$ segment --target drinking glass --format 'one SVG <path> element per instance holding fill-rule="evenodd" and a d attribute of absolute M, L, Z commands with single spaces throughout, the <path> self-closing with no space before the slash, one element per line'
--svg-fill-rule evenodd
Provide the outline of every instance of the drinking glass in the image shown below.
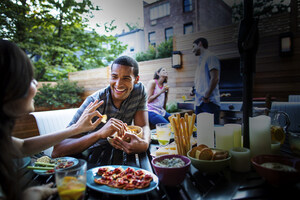
<path fill-rule="evenodd" d="M 78 164 L 69 168 L 65 168 L 55 169 L 55 178 L 59 196 L 61 200 L 83 200 L 85 195 L 86 185 L 86 176 L 87 164 L 85 160 L 79 159 L 78 160 Z"/>
<path fill-rule="evenodd" d="M 156 123 L 156 128 L 157 138 L 160 146 L 166 145 L 170 142 L 171 134 L 170 124 L 166 123 L 158 123 L 157 125 Z"/>

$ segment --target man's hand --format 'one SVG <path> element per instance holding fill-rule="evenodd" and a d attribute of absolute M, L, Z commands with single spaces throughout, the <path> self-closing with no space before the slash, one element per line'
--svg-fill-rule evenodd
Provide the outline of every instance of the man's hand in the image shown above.
<path fill-rule="evenodd" d="M 111 143 L 114 148 L 119 149 L 127 153 L 127 154 L 138 153 L 144 152 L 147 151 L 149 144 L 144 140 L 140 138 L 136 135 L 128 132 L 127 131 L 123 137 L 124 138 L 129 139 L 130 137 L 130 142 L 123 141 L 122 138 L 116 137 L 113 139 Z"/>
<path fill-rule="evenodd" d="M 110 118 L 109 120 L 102 128 L 95 132 L 95 133 L 100 135 L 98 136 L 101 138 L 106 138 L 115 134 L 116 133 L 117 133 L 119 137 L 123 137 L 125 130 L 125 126 L 127 125 L 120 120 L 114 118 Z"/>
<path fill-rule="evenodd" d="M 205 103 L 209 103 L 210 101 L 210 99 L 208 98 L 202 97 L 202 101 Z"/>

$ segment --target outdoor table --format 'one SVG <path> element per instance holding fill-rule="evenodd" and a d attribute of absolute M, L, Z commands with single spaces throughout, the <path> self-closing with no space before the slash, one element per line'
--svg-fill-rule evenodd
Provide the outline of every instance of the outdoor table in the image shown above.
<path fill-rule="evenodd" d="M 174 187 L 165 186 L 160 183 L 157 188 L 148 193 L 134 196 L 123 196 L 106 194 L 91 189 L 87 187 L 85 199 L 89 200 L 96 199 L 159 199 L 166 199 L 170 200 L 177 199 L 184 200 L 188 199 L 192 200 L 197 199 L 279 199 L 287 199 L 290 197 L 295 197 L 300 195 L 300 183 L 289 187 L 284 187 L 276 188 L 270 185 L 256 173 L 254 169 L 246 173 L 237 173 L 230 170 L 229 167 L 218 173 L 212 174 L 201 173 L 191 165 L 190 170 L 182 183 Z M 159 144 L 151 144 L 148 152 L 137 154 L 128 155 L 122 151 L 118 150 L 107 144 L 96 150 L 88 159 L 88 169 L 100 166 L 109 165 L 124 165 L 142 168 L 153 173 L 153 169 L 151 165 L 151 157 L 150 152 L 156 150 Z M 53 175 L 49 176 L 43 176 L 34 174 L 32 171 L 25 170 L 24 174 L 25 180 L 24 185 L 41 185 L 50 182 L 55 182 Z M 287 144 L 283 144 L 281 151 L 284 154 L 290 154 Z M 51 199 L 59 199 L 58 194 Z"/>

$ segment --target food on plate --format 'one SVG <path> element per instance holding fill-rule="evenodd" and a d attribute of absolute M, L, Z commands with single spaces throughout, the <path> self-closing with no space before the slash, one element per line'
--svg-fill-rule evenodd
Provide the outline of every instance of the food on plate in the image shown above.
<path fill-rule="evenodd" d="M 262 164 L 261 165 L 261 166 L 271 169 L 272 169 L 280 171 L 293 172 L 297 172 L 296 168 L 295 168 L 291 166 L 280 163 L 274 162 L 267 162 Z"/>
<path fill-rule="evenodd" d="M 65 158 L 61 158 L 51 159 L 50 157 L 46 156 L 42 156 L 42 157 L 37 159 L 35 163 L 34 161 L 34 166 L 30 166 L 26 167 L 29 169 L 38 170 L 45 170 L 45 174 L 54 173 L 54 168 L 58 169 L 61 168 L 68 168 L 74 165 L 74 162 L 69 160 Z"/>
<path fill-rule="evenodd" d="M 187 155 L 187 153 L 190 149 L 192 147 L 191 143 L 191 139 L 194 127 L 196 114 L 192 114 L 190 117 L 187 112 L 186 114 L 185 112 L 184 117 L 180 117 L 179 113 L 172 115 L 168 118 L 174 131 L 174 138 L 177 148 L 178 154 L 181 155 Z"/>
<path fill-rule="evenodd" d="M 195 157 L 202 160 L 212 160 L 214 154 L 212 150 L 209 148 L 203 148 L 201 151 L 197 150 L 196 149 Z"/>
<path fill-rule="evenodd" d="M 228 158 L 229 154 L 228 151 L 222 150 L 212 149 L 208 147 L 204 144 L 201 144 L 196 147 L 195 147 L 191 150 L 190 155 L 191 156 L 194 158 L 201 160 L 220 160 Z"/>
<path fill-rule="evenodd" d="M 148 187 L 153 179 L 152 175 L 148 173 L 143 170 L 136 170 L 130 167 L 124 170 L 122 167 L 120 167 L 112 169 L 105 167 L 100 167 L 98 170 L 97 174 L 101 176 L 100 178 L 94 178 L 94 183 L 102 185 L 106 185 L 110 187 L 123 189 L 126 190 L 140 189 Z"/>
<path fill-rule="evenodd" d="M 158 161 L 155 163 L 157 166 L 170 168 L 177 168 L 185 166 L 185 162 L 180 158 L 174 157 L 172 158 L 166 158 L 160 161 Z"/>
<path fill-rule="evenodd" d="M 193 158 L 194 156 L 195 158 L 196 150 L 200 151 L 205 148 L 207 148 L 209 147 L 204 144 L 201 144 L 193 148 L 192 149 L 192 150 L 190 154 Z"/>
<path fill-rule="evenodd" d="M 178 154 L 176 144 L 173 142 L 169 144 L 169 145 L 161 147 L 157 150 L 155 152 L 155 156 L 159 156 L 169 154 L 169 155 Z"/>
<path fill-rule="evenodd" d="M 39 158 L 35 161 L 37 162 L 46 163 L 50 163 L 51 162 L 51 158 L 47 156 L 43 156 Z"/>

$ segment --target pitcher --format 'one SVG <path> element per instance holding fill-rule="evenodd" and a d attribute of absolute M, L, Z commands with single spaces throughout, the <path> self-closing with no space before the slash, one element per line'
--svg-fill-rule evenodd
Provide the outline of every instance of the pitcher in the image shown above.
<path fill-rule="evenodd" d="M 253 116 L 264 115 L 266 115 L 270 117 L 271 119 L 271 137 L 272 141 L 277 141 L 283 144 L 285 137 L 288 132 L 288 129 L 290 125 L 290 120 L 288 114 L 282 111 L 274 110 L 270 110 L 266 108 L 253 108 Z"/>

